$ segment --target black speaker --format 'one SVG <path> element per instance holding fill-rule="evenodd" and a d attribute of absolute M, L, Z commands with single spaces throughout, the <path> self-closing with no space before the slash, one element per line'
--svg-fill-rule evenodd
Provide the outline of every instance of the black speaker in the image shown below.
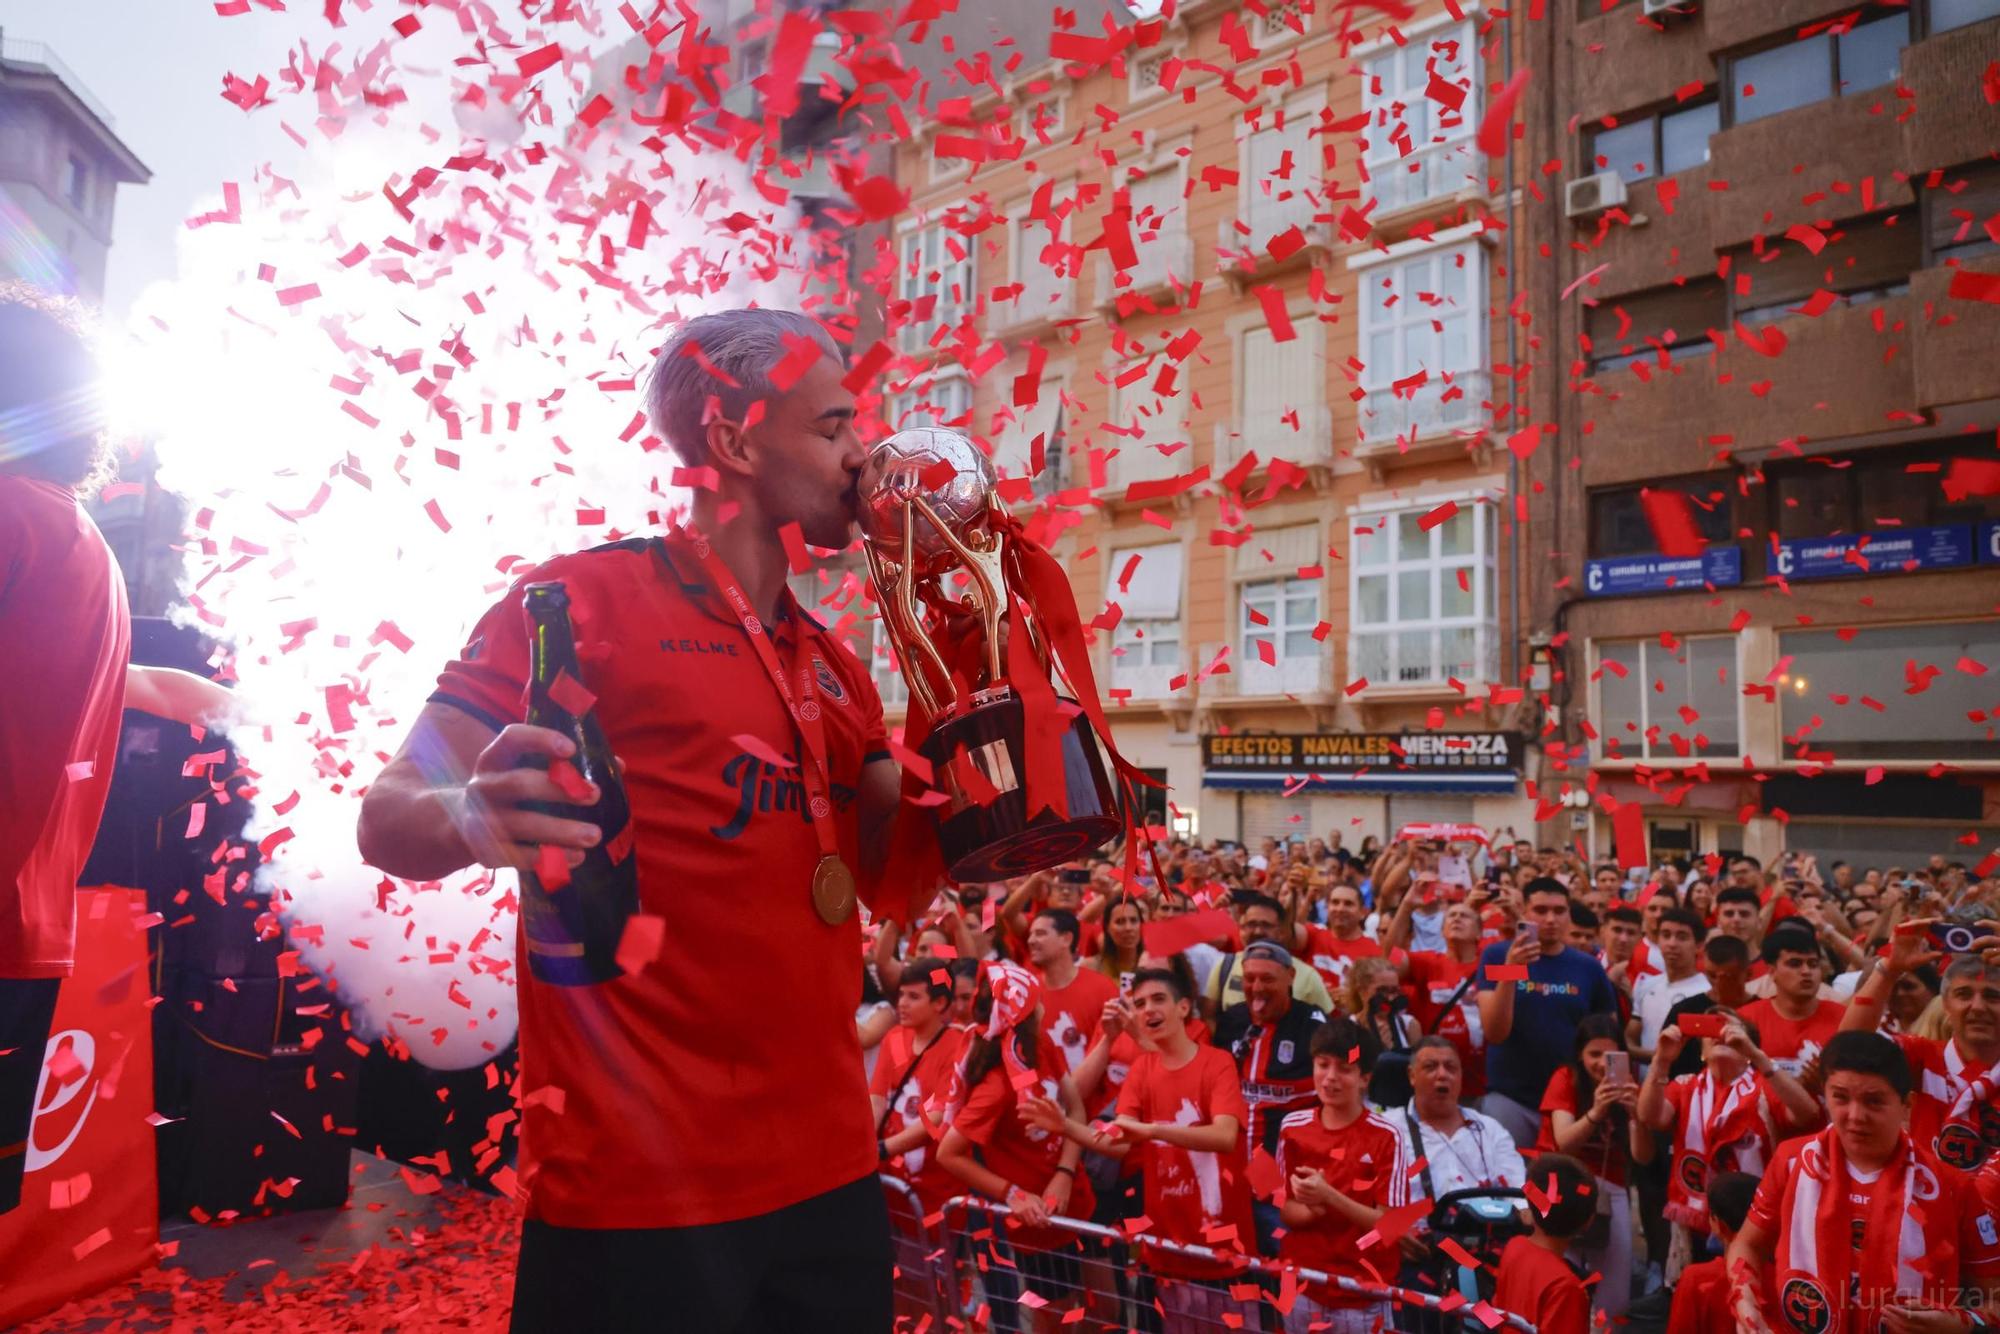
<path fill-rule="evenodd" d="M 157 1012 L 165 1016 L 156 1049 L 174 1076 L 158 1110 L 169 1118 L 157 1137 L 162 1212 L 253 1213 L 340 1207 L 348 1197 L 350 1149 L 356 1146 L 361 1062 L 323 986 L 310 977 L 217 979 L 193 972 L 170 973 Z"/>

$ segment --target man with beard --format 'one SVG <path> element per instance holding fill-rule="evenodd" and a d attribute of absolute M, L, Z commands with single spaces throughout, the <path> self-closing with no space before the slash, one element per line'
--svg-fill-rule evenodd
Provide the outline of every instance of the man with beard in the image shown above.
<path fill-rule="evenodd" d="M 1288 1113 L 1317 1105 L 1310 1048 L 1312 1034 L 1327 1017 L 1324 1012 L 1293 1001 L 1295 963 L 1290 953 L 1275 941 L 1261 940 L 1246 947 L 1241 964 L 1246 1001 L 1222 1011 L 1213 1042 L 1234 1055 L 1251 1119 L 1248 1128 L 1250 1150 L 1275 1154 L 1282 1122 Z M 1270 1247 L 1279 1221 L 1278 1206 L 1260 1198 L 1255 1204 L 1260 1247 Z"/>

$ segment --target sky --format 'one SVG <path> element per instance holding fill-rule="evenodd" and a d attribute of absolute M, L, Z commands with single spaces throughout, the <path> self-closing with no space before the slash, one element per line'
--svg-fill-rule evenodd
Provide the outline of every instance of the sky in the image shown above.
<path fill-rule="evenodd" d="M 286 48 L 303 28 L 299 16 L 252 11 L 243 17 L 218 18 L 212 0 L 0 0 L 0 27 L 10 39 L 45 42 L 115 117 L 114 130 L 154 173 L 150 185 L 120 187 L 107 279 L 106 310 L 120 320 L 146 284 L 174 277 L 178 239 L 185 219 L 208 208 L 227 180 L 247 181 L 254 167 L 267 160 L 284 160 L 294 148 L 269 108 L 253 117 L 221 98 L 223 73 L 272 75 L 283 64 Z"/>

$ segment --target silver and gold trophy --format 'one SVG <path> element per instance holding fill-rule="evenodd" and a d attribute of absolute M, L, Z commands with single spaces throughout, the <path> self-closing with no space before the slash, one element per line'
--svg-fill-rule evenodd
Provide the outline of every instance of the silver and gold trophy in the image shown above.
<path fill-rule="evenodd" d="M 933 767 L 934 787 L 948 799 L 933 808 L 947 871 L 959 883 L 987 883 L 1050 868 L 1098 850 L 1125 829 L 1124 811 L 1103 750 L 1110 745 L 1067 578 L 1048 553 L 1028 539 L 997 498 L 991 460 L 966 437 L 951 430 L 923 427 L 900 431 L 872 448 L 859 478 L 860 528 L 887 634 L 915 704 L 929 724 L 916 749 Z M 984 632 L 976 659 L 958 652 L 968 617 Z M 1003 626 L 1014 640 L 1003 651 Z"/>

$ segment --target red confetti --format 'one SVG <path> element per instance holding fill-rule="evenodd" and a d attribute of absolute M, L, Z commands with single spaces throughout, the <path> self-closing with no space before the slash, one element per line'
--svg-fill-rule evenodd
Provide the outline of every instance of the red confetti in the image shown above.
<path fill-rule="evenodd" d="M 1530 68 L 1522 67 L 1494 96 L 1481 122 L 1476 139 L 1478 149 L 1488 157 L 1500 157 L 1506 150 L 1511 132 L 1511 117 L 1530 77 Z"/>

